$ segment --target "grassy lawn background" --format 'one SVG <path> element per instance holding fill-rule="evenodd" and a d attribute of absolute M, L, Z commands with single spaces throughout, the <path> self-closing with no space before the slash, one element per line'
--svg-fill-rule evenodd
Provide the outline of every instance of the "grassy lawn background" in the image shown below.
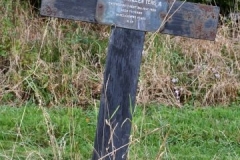
<path fill-rule="evenodd" d="M 238 106 L 198 108 L 186 107 L 181 109 L 155 105 L 147 107 L 137 107 L 134 113 L 129 159 L 195 159 L 203 160 L 204 159 L 239 159 L 240 155 L 240 132 L 239 127 L 240 121 L 239 117 L 240 111 Z M 95 133 L 97 113 L 97 108 L 91 107 L 87 110 L 83 110 L 79 108 L 52 108 L 48 109 L 31 105 L 27 105 L 19 108 L 0 106 L 0 159 L 80 159 L 90 159 L 92 154 L 94 137 Z"/>
<path fill-rule="evenodd" d="M 98 109 L 96 103 L 100 98 L 101 89 L 103 82 L 103 75 L 111 27 L 74 21 L 44 17 L 40 16 L 38 7 L 34 6 L 35 1 L 29 0 L 24 1 L 20 0 L 11 1 L 7 0 L 0 0 L 0 7 L 0 155 L 0 159 L 27 159 L 31 160 L 46 159 L 55 160 L 64 159 L 68 160 L 91 159 Z M 240 99 L 240 40 L 240 23 L 231 18 L 221 15 L 216 41 L 195 40 L 181 37 L 151 33 L 146 33 L 145 41 L 138 87 L 137 102 L 138 106 L 134 113 L 129 159 L 145 160 L 160 159 L 207 159 L 240 159 L 239 113 Z M 234 12 L 239 12 L 239 9 L 232 8 Z M 180 108 L 173 108 L 168 106 L 177 106 Z M 236 7 L 240 1 L 235 1 Z M 165 105 L 151 105 L 152 103 Z M 64 108 L 55 106 L 68 106 Z"/>
<path fill-rule="evenodd" d="M 111 28 L 110 26 L 99 25 L 69 20 L 44 17 L 40 15 L 39 8 L 34 8 L 33 1 L 29 0 L 24 1 L 20 0 L 11 1 L 7 0 L 0 0 L 0 7 L 0 105 L 15 106 L 21 106 L 25 103 L 30 101 L 35 104 L 49 107 L 60 106 L 80 106 L 82 107 L 93 106 L 95 101 L 100 100 L 101 89 L 103 82 L 103 76 Z M 138 86 L 137 100 L 137 104 L 142 105 L 150 103 L 157 103 L 172 106 L 182 106 L 189 104 L 196 107 L 203 106 L 209 106 L 228 105 L 234 102 L 240 104 L 240 39 L 240 24 L 228 17 L 223 17 L 220 14 L 219 26 L 215 41 L 200 40 L 162 34 L 150 33 L 146 33 Z"/>

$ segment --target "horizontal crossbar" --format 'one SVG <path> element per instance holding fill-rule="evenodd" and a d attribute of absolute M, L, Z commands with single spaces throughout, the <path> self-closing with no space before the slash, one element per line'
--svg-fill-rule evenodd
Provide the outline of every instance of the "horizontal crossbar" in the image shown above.
<path fill-rule="evenodd" d="M 168 11 L 161 14 L 162 19 L 161 23 L 163 23 L 166 25 L 159 25 L 164 27 L 159 29 L 161 33 L 173 35 L 177 36 L 181 36 L 199 39 L 214 40 L 216 36 L 219 16 L 219 7 L 193 3 L 188 2 L 174 1 L 168 0 Z M 94 23 L 98 23 L 96 20 L 96 16 L 97 0 L 62 0 L 42 0 L 41 11 L 41 15 L 74 20 Z M 127 26 L 115 24 L 111 24 L 116 26 L 125 28 L 134 29 Z M 150 31 L 145 28 L 140 28 L 137 28 L 137 30 Z M 108 23 L 100 22 L 103 24 L 110 24 Z M 157 0 L 162 1 L 164 0 Z"/>

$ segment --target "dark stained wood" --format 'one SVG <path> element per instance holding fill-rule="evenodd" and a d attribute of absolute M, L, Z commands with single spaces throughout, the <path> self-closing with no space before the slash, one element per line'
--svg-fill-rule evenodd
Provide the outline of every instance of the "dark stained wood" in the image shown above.
<path fill-rule="evenodd" d="M 94 145 L 94 151 L 92 160 L 97 160 L 101 159 L 108 160 L 125 160 L 127 157 L 127 153 L 131 127 L 132 113 L 134 109 L 140 66 L 143 48 L 145 32 L 120 28 L 112 28 L 112 31 L 109 44 L 106 68 L 104 75 L 104 82 L 101 95 L 101 100 L 98 118 L 98 122 L 97 127 Z M 186 3 L 181 7 L 182 2 L 175 2 L 169 15 L 159 15 L 164 17 L 168 16 L 169 19 L 161 32 L 167 34 L 205 39 L 214 40 L 216 34 L 219 9 L 215 7 L 191 3 Z M 97 0 L 42 0 L 41 13 L 42 15 L 90 22 L 96 23 L 95 19 L 95 15 Z M 180 11 L 174 12 L 181 6 Z M 171 7 L 172 0 L 169 1 Z"/>
<path fill-rule="evenodd" d="M 96 22 L 95 20 L 95 16 L 97 0 L 42 0 L 41 7 L 41 11 L 40 9 L 41 15 L 67 19 L 77 20 L 89 22 Z"/>
<path fill-rule="evenodd" d="M 169 16 L 169 21 L 167 21 L 162 32 L 162 33 L 169 34 L 177 36 L 181 36 L 198 39 L 215 40 L 216 35 L 219 17 L 219 7 L 193 3 L 176 1 L 173 5 L 169 13 L 168 18 Z M 171 3 L 170 6 L 172 5 Z"/>
<path fill-rule="evenodd" d="M 144 40 L 144 32 L 140 31 L 126 29 L 120 28 L 113 28 L 112 31 L 109 44 L 107 61 L 106 68 L 104 75 L 104 84 L 101 95 L 101 101 L 96 134 L 95 142 L 94 146 L 95 150 L 92 160 L 96 160 L 112 152 L 114 153 L 106 156 L 105 160 L 110 160 L 114 159 L 118 160 L 122 160 L 126 159 L 127 152 L 131 127 L 132 113 L 134 109 L 140 66 L 143 48 Z M 113 152 L 116 148 L 118 151 Z"/>
<path fill-rule="evenodd" d="M 219 8 L 214 6 L 209 6 L 200 4 L 192 3 L 187 2 L 182 5 L 183 2 L 177 1 L 173 4 L 173 6 L 168 17 L 171 17 L 164 27 L 161 33 L 168 34 L 179 36 L 183 36 L 193 38 L 210 40 L 214 40 L 217 32 L 218 19 L 219 15 Z M 51 16 L 61 18 L 77 20 L 96 23 L 95 17 L 97 0 L 42 0 L 41 14 L 45 16 Z M 171 6 L 172 4 L 171 0 L 169 0 L 169 6 Z M 162 17 L 167 16 L 163 14 Z M 179 11 L 177 9 L 180 7 Z"/>

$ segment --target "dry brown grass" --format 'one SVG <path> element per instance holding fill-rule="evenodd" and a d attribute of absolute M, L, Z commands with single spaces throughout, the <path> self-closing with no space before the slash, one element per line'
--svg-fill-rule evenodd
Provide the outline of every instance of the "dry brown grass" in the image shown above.
<path fill-rule="evenodd" d="M 219 26 L 217 36 L 214 42 L 202 40 L 195 40 L 187 38 L 167 36 L 163 36 L 159 38 L 160 42 L 154 42 L 152 49 L 144 59 L 147 59 L 151 56 L 152 58 L 143 62 L 142 69 L 143 77 L 140 82 L 140 92 L 138 98 L 138 102 L 149 102 L 154 101 L 159 103 L 163 103 L 180 106 L 191 101 L 196 105 L 205 105 L 228 104 L 239 98 L 240 80 L 240 46 L 239 29 L 239 24 L 235 23 L 232 25 L 228 25 L 224 24 Z M 163 48 L 160 53 L 156 48 L 162 42 Z M 173 58 L 165 58 L 169 56 Z M 177 54 L 173 52 L 178 52 Z M 155 54 L 152 56 L 150 54 Z"/>
<path fill-rule="evenodd" d="M 57 19 L 40 17 L 38 13 L 33 12 L 28 4 L 10 3 L 4 1 L 0 3 L 0 19 L 1 23 L 0 30 L 0 98 L 1 104 L 14 105 L 20 105 L 28 100 L 37 103 L 41 103 L 46 106 L 61 105 L 71 105 L 86 106 L 93 103 L 94 99 L 99 99 L 106 54 L 106 50 L 107 46 L 110 28 L 103 26 Z M 239 23 L 226 22 L 219 27 L 217 37 L 215 42 L 177 37 L 166 35 L 157 35 L 153 40 L 148 41 L 152 34 L 148 33 L 146 36 L 145 48 L 141 70 L 137 100 L 139 104 L 153 103 L 160 103 L 168 105 L 181 106 L 185 104 L 191 104 L 197 106 L 201 106 L 221 104 L 229 104 L 235 102 L 239 103 L 240 89 L 240 42 Z"/>

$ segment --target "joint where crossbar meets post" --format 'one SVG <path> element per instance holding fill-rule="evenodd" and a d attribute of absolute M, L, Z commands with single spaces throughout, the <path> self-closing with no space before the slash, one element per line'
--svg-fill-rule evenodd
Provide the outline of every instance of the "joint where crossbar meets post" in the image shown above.
<path fill-rule="evenodd" d="M 162 33 L 199 39 L 214 40 L 216 36 L 217 30 L 219 11 L 218 7 L 186 2 L 166 0 L 153 0 L 149 1 L 139 0 L 80 0 L 76 1 L 62 0 L 42 0 L 41 11 L 41 15 L 75 20 L 112 25 L 111 35 L 109 41 L 108 52 L 104 77 L 104 82 L 101 94 L 101 100 L 100 105 L 92 160 L 125 160 L 127 156 L 131 127 L 132 113 L 134 109 L 136 96 L 137 87 L 145 34 L 146 31 L 160 32 Z"/>

